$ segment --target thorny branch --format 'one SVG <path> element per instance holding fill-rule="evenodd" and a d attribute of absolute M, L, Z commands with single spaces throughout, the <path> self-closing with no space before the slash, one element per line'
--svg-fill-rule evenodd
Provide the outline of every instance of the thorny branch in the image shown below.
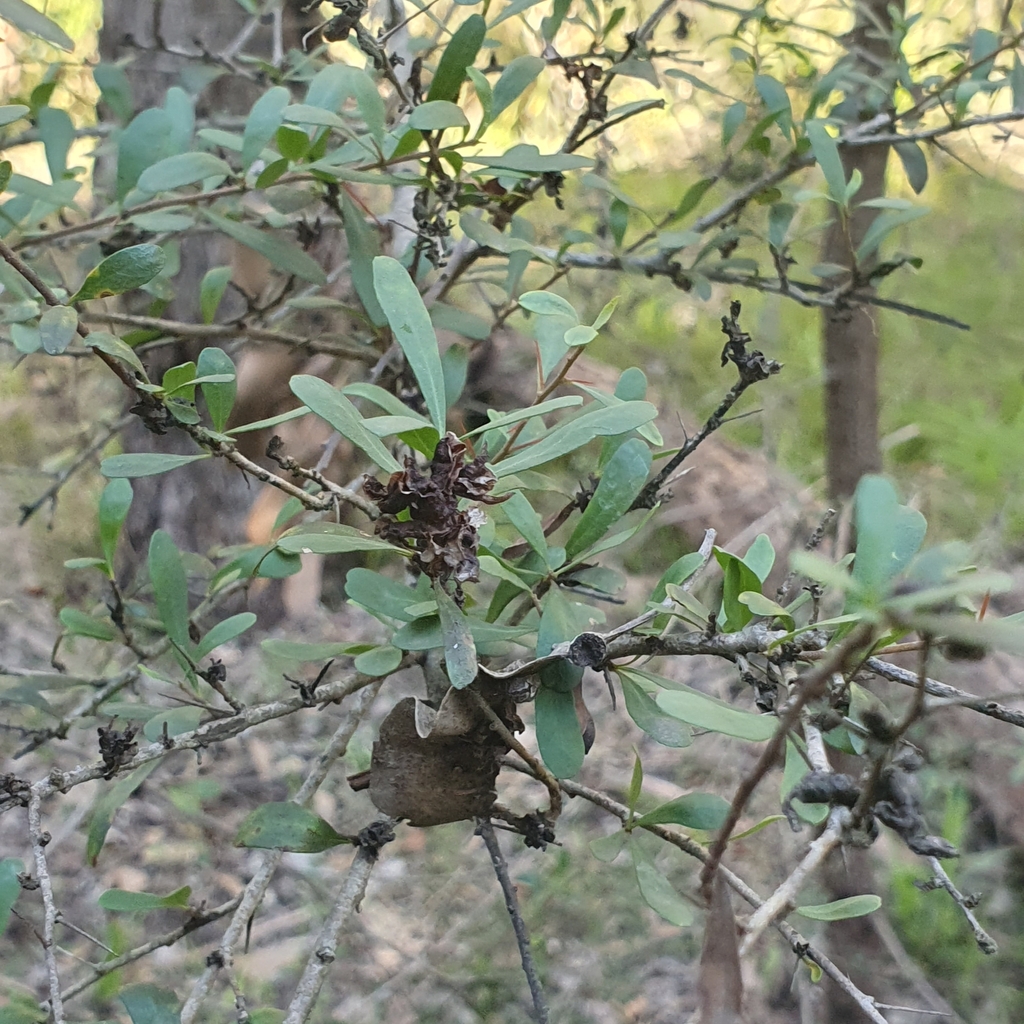
<path fill-rule="evenodd" d="M 502 890 L 506 908 L 512 923 L 524 973 L 526 977 L 533 1002 L 535 1017 L 539 1024 L 548 1024 L 548 1008 L 541 983 L 531 951 L 528 931 L 519 908 L 516 889 L 510 877 L 507 863 L 503 855 L 492 822 L 487 819 L 479 819 L 476 831 L 483 841 L 489 853 L 492 865 Z"/>
<path fill-rule="evenodd" d="M 181 1011 L 180 1024 L 192 1024 L 208 991 L 210 984 L 219 969 L 232 967 L 236 948 L 260 906 L 283 855 L 282 850 L 267 850 L 262 852 L 256 869 L 240 898 L 230 923 L 225 931 L 217 950 L 218 956 L 209 961 L 206 968 L 195 984 Z M 384 680 L 376 679 L 369 682 L 343 717 L 332 737 L 309 772 L 293 801 L 301 806 L 306 806 L 323 783 L 332 765 L 345 754 L 352 736 L 358 726 L 369 711 Z M 330 699 L 331 683 L 321 684 L 316 691 L 316 699 Z M 301 696 L 304 706 L 308 706 Z"/>
<path fill-rule="evenodd" d="M 44 920 L 42 940 L 49 990 L 49 1013 L 53 1024 L 63 1024 L 64 1020 L 60 978 L 55 956 L 55 926 L 58 914 L 44 849 L 51 840 L 51 835 L 43 830 L 41 819 L 41 796 L 33 791 L 28 801 L 28 820 L 29 836 L 31 840 L 37 880 L 44 907 Z"/>
<path fill-rule="evenodd" d="M 99 964 L 89 964 L 94 974 L 69 986 L 61 995 L 62 1000 L 66 1002 L 90 987 L 102 978 L 119 969 L 142 958 L 157 949 L 173 945 L 181 939 L 202 927 L 226 916 L 237 908 L 242 898 L 241 894 L 210 910 L 193 910 L 187 920 L 177 928 L 119 956 L 107 960 Z"/>
<path fill-rule="evenodd" d="M 249 325 L 244 319 L 228 324 L 194 324 L 155 317 L 104 311 L 89 311 L 81 314 L 81 320 L 111 323 L 138 329 L 157 330 L 174 337 L 207 340 L 243 337 L 250 340 L 281 344 L 311 352 L 321 352 L 373 365 L 380 357 L 380 353 L 371 347 L 350 344 L 330 335 L 320 335 L 315 338 Z"/>
<path fill-rule="evenodd" d="M 747 347 L 752 341 L 751 336 L 741 330 L 738 320 L 741 310 L 741 303 L 733 301 L 730 308 L 730 316 L 722 318 L 722 331 L 728 339 L 723 349 L 721 360 L 723 368 L 731 361 L 738 369 L 739 379 L 712 414 L 698 433 L 686 441 L 678 453 L 670 459 L 654 478 L 647 483 L 634 503 L 633 508 L 653 508 L 658 501 L 660 489 L 682 463 L 712 433 L 720 427 L 728 413 L 748 388 L 779 372 L 782 364 L 765 357 L 759 350 L 747 352 Z"/>
<path fill-rule="evenodd" d="M 861 991 L 828 957 L 785 921 L 774 921 L 773 926 L 786 940 L 793 952 L 802 959 L 817 964 L 828 977 L 853 1000 L 873 1024 L 888 1024 L 877 1008 L 875 1000 Z M 630 809 L 605 794 L 569 780 L 561 780 L 560 784 L 564 792 L 571 796 L 582 798 L 612 814 L 624 823 L 630 819 Z M 663 825 L 652 824 L 641 827 L 705 864 L 710 856 L 708 850 L 685 835 Z M 743 900 L 756 909 L 762 905 L 762 899 L 743 879 L 723 865 L 717 869 L 727 883 Z M 524 766 L 506 759 L 505 764 L 525 774 L 533 774 Z"/>
<path fill-rule="evenodd" d="M 973 907 L 977 905 L 977 897 L 961 893 L 952 881 L 939 860 L 934 857 L 928 857 L 927 861 L 933 873 L 932 881 L 924 883 L 917 883 L 919 888 L 926 890 L 940 888 L 946 891 L 960 908 L 972 930 L 974 938 L 978 946 L 985 954 L 992 955 L 998 952 L 998 945 L 995 941 L 980 924 L 973 912 Z"/>
<path fill-rule="evenodd" d="M 298 712 L 311 706 L 302 695 L 252 706 L 239 713 L 210 721 L 193 730 L 144 747 L 130 760 L 119 766 L 117 774 L 123 774 L 177 750 L 200 749 L 233 737 L 254 726 Z M 57 793 L 65 793 L 78 786 L 105 776 L 105 766 L 101 762 L 88 766 L 80 766 L 69 771 L 54 769 L 31 787 L 32 794 L 42 799 Z M 323 704 L 337 701 L 363 688 L 379 684 L 381 679 L 354 673 L 348 677 L 321 684 L 316 691 L 316 701 Z M 0 796 L 0 813 L 18 804 L 12 796 Z M 408 654 L 394 671 L 408 667 L 417 660 Z"/>
<path fill-rule="evenodd" d="M 830 810 L 824 831 L 811 843 L 806 855 L 747 922 L 740 952 L 741 957 L 747 954 L 756 942 L 761 933 L 779 917 L 787 913 L 806 882 L 841 841 L 844 824 L 850 813 L 846 807 L 836 806 Z M 820 730 L 811 723 L 805 706 L 802 717 L 808 756 L 813 771 L 823 773 L 831 771 Z"/>
<path fill-rule="evenodd" d="M 701 892 L 705 900 L 709 902 L 714 874 L 734 828 L 748 800 L 761 780 L 773 766 L 784 746 L 787 735 L 799 720 L 804 706 L 822 692 L 827 681 L 835 672 L 842 672 L 849 661 L 862 646 L 870 633 L 870 627 L 862 625 L 853 630 L 844 641 L 832 649 L 828 657 L 820 664 L 798 677 L 799 688 L 789 699 L 773 736 L 765 746 L 757 762 L 736 789 L 726 818 L 708 852 L 708 856 L 701 874 Z"/>
<path fill-rule="evenodd" d="M 359 908 L 373 867 L 376 863 L 381 846 L 394 839 L 393 820 L 385 818 L 364 829 L 359 836 L 357 852 L 331 911 L 324 923 L 314 948 L 307 962 L 285 1017 L 284 1024 L 304 1024 L 310 1015 L 329 967 L 335 960 L 338 941 L 344 927 Z"/>

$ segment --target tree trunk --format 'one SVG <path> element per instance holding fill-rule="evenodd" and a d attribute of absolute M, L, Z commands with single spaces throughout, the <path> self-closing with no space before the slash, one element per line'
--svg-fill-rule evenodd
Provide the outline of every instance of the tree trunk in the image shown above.
<path fill-rule="evenodd" d="M 847 310 L 823 310 L 823 356 L 825 379 L 826 469 L 830 499 L 841 500 L 852 496 L 860 476 L 881 470 L 878 430 L 879 340 L 875 312 L 866 306 L 859 305 Z M 822 253 L 822 261 L 851 267 L 856 249 L 878 210 L 858 208 L 845 221 L 838 215 L 826 232 Z M 847 179 L 856 168 L 863 176 L 863 185 L 856 199 L 860 201 L 883 195 L 888 146 L 857 147 L 844 163 Z"/>
<path fill-rule="evenodd" d="M 882 469 L 878 432 L 879 339 L 875 315 L 868 307 L 856 306 L 849 310 L 823 310 L 823 357 L 825 384 L 826 466 L 829 496 L 836 501 L 851 497 L 861 476 Z M 880 72 L 892 59 L 889 40 L 891 21 L 885 0 L 870 0 L 862 6 L 858 3 L 855 27 L 844 40 L 859 72 L 875 81 L 888 77 Z M 847 219 L 837 216 L 826 232 L 822 249 L 822 261 L 853 268 L 856 249 L 878 211 L 870 208 L 855 207 Z M 856 170 L 862 175 L 863 183 L 853 202 L 858 203 L 883 195 L 889 146 L 854 147 L 843 153 L 847 181 Z M 863 119 L 876 112 L 878 104 L 859 103 Z M 858 96 L 847 94 L 847 101 L 857 103 Z"/>
<path fill-rule="evenodd" d="M 245 116 L 266 86 L 242 75 L 229 73 L 217 58 L 238 56 L 231 49 L 269 59 L 301 44 L 302 34 L 320 21 L 318 14 L 302 15 L 297 4 L 286 4 L 279 31 L 272 16 L 253 24 L 240 4 L 227 0 L 104 0 L 104 19 L 99 41 L 102 60 L 112 62 L 132 58 L 125 69 L 132 88 L 135 111 L 163 104 L 168 88 L 188 82 L 195 92 L 206 76 L 210 81 L 196 96 L 196 118 Z M 209 459 L 167 474 L 134 481 L 135 495 L 126 533 L 134 554 L 131 563 L 144 560 L 150 537 L 157 528 L 168 531 L 180 547 L 204 553 L 222 544 L 244 542 L 247 513 L 256 490 L 238 471 L 220 459 Z M 180 271 L 174 281 L 175 297 L 164 315 L 172 319 L 198 323 L 200 283 L 208 268 L 233 262 L 233 246 L 224 236 L 207 234 L 180 239 Z M 157 441 L 136 419 L 125 432 L 125 449 L 135 451 L 195 452 L 195 445 L 182 433 L 174 430 Z M 170 366 L 195 358 L 202 345 L 180 342 L 161 349 L 151 370 L 155 380 Z M 113 168 L 97 168 L 98 175 L 113 174 Z M 250 27 L 254 30 L 239 44 L 240 34 Z"/>

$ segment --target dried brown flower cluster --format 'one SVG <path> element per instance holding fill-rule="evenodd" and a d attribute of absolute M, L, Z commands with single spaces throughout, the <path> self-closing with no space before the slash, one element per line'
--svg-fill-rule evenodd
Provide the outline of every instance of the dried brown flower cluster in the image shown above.
<path fill-rule="evenodd" d="M 427 476 L 420 472 L 413 457 L 406 456 L 404 471 L 393 473 L 386 485 L 370 477 L 364 480 L 364 490 L 377 505 L 382 514 L 376 525 L 376 533 L 389 542 L 415 548 L 417 565 L 429 578 L 443 582 L 455 579 L 458 593 L 462 582 L 478 580 L 479 563 L 476 554 L 479 539 L 477 528 L 482 522 L 482 514 L 475 508 L 459 510 L 459 501 L 464 498 L 492 505 L 507 499 L 489 496 L 497 478 L 486 466 L 484 454 L 466 462 L 467 446 L 449 431 L 437 444 Z M 406 510 L 409 518 L 398 518 Z"/>

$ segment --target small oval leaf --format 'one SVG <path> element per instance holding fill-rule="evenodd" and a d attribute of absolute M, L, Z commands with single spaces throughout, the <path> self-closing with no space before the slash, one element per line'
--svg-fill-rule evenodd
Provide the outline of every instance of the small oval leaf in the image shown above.
<path fill-rule="evenodd" d="M 72 304 L 96 298 L 116 296 L 147 284 L 163 270 L 166 263 L 166 254 L 160 246 L 146 243 L 128 247 L 111 254 L 91 271 L 76 294 L 68 301 Z"/>
<path fill-rule="evenodd" d="M 352 842 L 351 838 L 341 835 L 326 821 L 300 805 L 289 801 L 262 805 L 249 814 L 240 827 L 235 840 L 235 845 L 241 847 L 284 850 L 288 852 L 315 853 Z"/>

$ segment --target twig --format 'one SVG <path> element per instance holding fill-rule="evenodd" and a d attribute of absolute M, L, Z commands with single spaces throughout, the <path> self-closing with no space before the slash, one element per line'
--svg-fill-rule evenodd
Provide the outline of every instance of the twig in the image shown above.
<path fill-rule="evenodd" d="M 820 866 L 841 840 L 844 822 L 850 817 L 847 808 L 837 806 L 830 811 L 825 829 L 811 844 L 805 856 L 760 908 L 751 917 L 746 926 L 746 933 L 740 949 L 741 957 L 748 953 L 766 927 L 789 911 L 796 897 L 808 879 Z M 831 772 L 831 768 L 820 729 L 813 725 L 805 707 L 802 713 L 804 734 L 807 750 L 807 759 L 812 770 L 819 772 Z M 788 665 L 783 668 L 784 675 L 794 672 L 792 666 Z"/>
<path fill-rule="evenodd" d="M 820 545 L 829 526 L 836 514 L 836 509 L 828 508 L 804 546 L 804 551 L 813 551 Z M 777 589 L 776 599 L 779 604 L 784 602 L 797 576 L 796 570 L 791 570 Z"/>
<path fill-rule="evenodd" d="M 148 330 L 157 330 L 176 337 L 204 339 L 243 337 L 253 340 L 276 343 L 313 350 L 313 346 L 320 346 L 319 350 L 372 364 L 378 360 L 380 353 L 368 346 L 358 346 L 335 340 L 329 340 L 331 336 L 308 337 L 252 326 L 242 322 L 227 324 L 195 324 L 154 317 L 95 310 L 82 312 L 80 320 L 104 322 Z"/>
<path fill-rule="evenodd" d="M 681 448 L 644 487 L 633 504 L 633 508 L 653 508 L 659 499 L 660 489 L 685 459 L 689 457 L 706 438 L 720 427 L 727 414 L 748 388 L 781 370 L 781 365 L 773 360 L 765 359 L 759 351 L 746 352 L 746 346 L 753 343 L 751 337 L 740 329 L 738 319 L 742 305 L 734 300 L 730 307 L 730 315 L 722 318 L 722 331 L 729 339 L 722 353 L 722 365 L 732 362 L 738 370 L 739 378 L 697 434 L 687 440 Z"/>
<path fill-rule="evenodd" d="M 949 316 L 870 293 L 854 291 L 837 294 L 835 289 L 812 282 L 788 280 L 789 289 L 784 291 L 777 279 L 700 267 L 700 273 L 711 282 L 752 289 L 767 294 L 781 295 L 795 300 L 805 307 L 831 309 L 852 305 L 866 305 L 893 310 L 911 316 L 966 331 L 970 329 L 970 325 Z M 687 270 L 678 264 L 670 250 L 664 250 L 652 255 L 633 257 L 600 253 L 564 252 L 535 246 L 535 259 L 562 267 L 588 270 L 639 273 L 649 277 L 660 276 L 668 277 L 680 287 L 689 287 L 690 281 Z"/>
<path fill-rule="evenodd" d="M 972 128 L 1018 121 L 1024 119 L 1024 112 L 1015 111 L 998 114 L 981 115 L 958 122 L 952 122 L 931 128 L 899 133 L 860 135 L 851 135 L 842 140 L 845 145 L 853 147 L 878 144 L 895 144 L 920 141 L 929 141 L 947 134 L 967 130 Z"/>
<path fill-rule="evenodd" d="M 300 694 L 291 698 L 248 707 L 244 712 L 212 721 L 192 730 L 142 748 L 135 757 L 119 766 L 116 775 L 124 774 L 161 757 L 174 750 L 200 749 L 233 737 L 257 725 L 298 712 L 310 706 Z M 80 766 L 66 772 L 55 769 L 32 786 L 32 793 L 42 799 L 57 792 L 64 793 L 87 782 L 106 777 L 103 762 L 87 766 Z M 319 686 L 316 692 L 316 702 L 325 703 L 339 700 L 359 690 L 380 684 L 382 680 L 354 673 L 347 677 Z M 415 658 L 407 655 L 396 668 L 396 672 L 415 663 Z M 0 812 L 15 805 L 9 798 L 6 804 L 0 802 Z"/>
<path fill-rule="evenodd" d="M 107 700 L 138 679 L 140 672 L 137 665 L 108 680 L 89 697 L 60 719 L 56 724 L 36 733 L 26 746 L 16 752 L 14 756 L 16 758 L 32 751 L 51 739 L 63 739 L 74 722 L 91 715 Z"/>
<path fill-rule="evenodd" d="M 939 860 L 934 857 L 927 857 L 927 861 L 933 873 L 933 878 L 927 888 L 940 888 L 946 891 L 960 908 L 972 930 L 974 938 L 978 946 L 985 954 L 992 955 L 998 952 L 998 945 L 995 941 L 980 924 L 973 912 L 972 907 L 975 901 L 961 893 L 952 881 Z"/>
<path fill-rule="evenodd" d="M 840 842 L 844 817 L 849 817 L 849 809 L 835 806 L 830 812 L 825 830 L 810 845 L 806 854 L 789 875 L 751 916 L 746 925 L 746 933 L 740 948 L 740 957 L 746 956 L 764 930 L 780 916 L 784 916 L 791 909 L 794 900 L 809 878 L 819 867 Z"/>
<path fill-rule="evenodd" d="M 793 952 L 799 957 L 817 964 L 828 977 L 855 1002 L 867 1018 L 875 1024 L 887 1024 L 885 1018 L 878 1012 L 874 999 L 863 992 L 822 952 L 805 939 L 802 934 L 784 921 L 775 921 L 773 926 L 786 940 Z M 561 780 L 562 790 L 571 796 L 578 796 L 600 807 L 624 822 L 630 818 L 629 809 L 605 794 L 569 780 Z M 688 837 L 662 825 L 651 824 L 641 827 L 701 862 L 707 862 L 709 851 Z M 740 877 L 722 864 L 718 869 L 729 886 L 752 907 L 759 908 L 763 902 L 757 893 Z M 520 771 L 531 775 L 528 768 L 510 762 L 503 762 Z"/>
<path fill-rule="evenodd" d="M 489 720 L 491 727 L 513 751 L 525 761 L 547 789 L 550 797 L 549 808 L 544 816 L 551 825 L 559 818 L 562 808 L 561 792 L 558 781 L 543 764 L 531 755 L 512 733 L 494 710 L 475 689 L 470 688 L 466 691 Z"/>
<path fill-rule="evenodd" d="M 870 626 L 862 625 L 853 630 L 843 642 L 833 649 L 830 655 L 819 665 L 799 677 L 800 687 L 796 694 L 791 697 L 773 736 L 765 746 L 756 764 L 741 782 L 734 795 L 727 816 L 708 852 L 708 857 L 701 874 L 701 891 L 705 901 L 709 901 L 714 874 L 734 828 L 748 800 L 761 780 L 776 763 L 788 733 L 796 724 L 806 703 L 819 695 L 832 674 L 843 670 L 847 661 L 864 643 L 870 632 Z"/>
<path fill-rule="evenodd" d="M 68 466 L 59 472 L 49 487 L 34 501 L 20 506 L 19 525 L 23 525 L 48 501 L 55 501 L 59 492 L 73 475 L 81 468 L 116 435 L 130 423 L 133 417 L 128 413 L 108 425 L 95 437 L 93 441 L 78 453 Z"/>
<path fill-rule="evenodd" d="M 557 644 L 548 655 L 525 662 L 515 662 L 504 670 L 492 670 L 482 665 L 479 670 L 490 678 L 508 680 L 536 674 L 539 669 L 564 659 L 580 666 L 598 670 L 617 659 L 638 657 L 710 655 L 732 659 L 739 654 L 763 654 L 778 640 L 788 634 L 783 630 L 772 630 L 763 619 L 736 632 L 709 636 L 704 631 L 662 636 L 649 634 L 618 635 L 624 627 L 606 634 L 590 633 L 580 634 L 586 641 L 586 647 L 573 646 L 581 638 Z M 792 642 L 802 651 L 820 651 L 828 639 L 822 631 L 810 630 L 794 638 Z"/>
<path fill-rule="evenodd" d="M 234 443 L 221 441 L 202 426 L 182 424 L 182 428 L 201 446 L 216 456 L 222 457 L 250 475 L 299 500 L 310 511 L 328 511 L 338 500 L 357 508 L 372 519 L 378 518 L 379 512 L 374 504 L 368 499 L 354 491 L 332 482 L 321 476 L 318 480 L 325 489 L 322 495 L 313 495 L 247 458 L 236 449 Z"/>
<path fill-rule="evenodd" d="M 478 818 L 476 832 L 486 845 L 492 865 L 502 890 L 506 908 L 511 920 L 524 972 L 526 976 L 532 998 L 536 1020 L 541 1024 L 548 1024 L 548 1008 L 530 947 L 530 938 L 519 908 L 516 889 L 511 880 L 508 868 L 490 820 L 485 818 Z"/>
<path fill-rule="evenodd" d="M 242 893 L 225 903 L 208 911 L 198 909 L 179 927 L 119 956 L 91 966 L 94 975 L 70 986 L 62 993 L 62 999 L 66 1002 L 87 989 L 103 977 L 125 966 L 138 960 L 159 948 L 173 945 L 182 938 L 204 926 L 229 914 L 236 908 L 242 898 Z"/>
<path fill-rule="evenodd" d="M 361 845 L 358 849 L 348 874 L 329 915 L 325 921 L 288 1008 L 284 1024 L 304 1024 L 312 1010 L 329 967 L 336 959 L 336 949 L 342 930 L 359 907 L 373 867 L 377 860 L 379 847 L 375 845 Z M 392 823 L 390 819 L 384 819 L 389 829 Z"/>
<path fill-rule="evenodd" d="M 1018 727 L 1024 728 L 1024 712 L 1009 708 L 999 702 L 975 695 L 931 678 L 926 678 L 924 682 L 925 693 L 943 699 L 954 705 L 964 707 L 979 713 Z M 919 685 L 918 673 L 892 665 L 878 657 L 872 657 L 865 660 L 863 668 L 878 676 L 900 684 L 915 687 Z"/>
<path fill-rule="evenodd" d="M 60 979 L 55 956 L 55 939 L 54 934 L 58 913 L 55 903 L 51 880 L 44 851 L 51 838 L 49 833 L 43 831 L 41 820 L 41 796 L 32 790 L 27 809 L 29 834 L 32 844 L 36 875 L 44 907 L 44 918 L 42 938 L 50 997 L 49 1002 L 49 1013 L 52 1024 L 63 1024 L 64 1018 Z"/>
<path fill-rule="evenodd" d="M 209 960 L 204 971 L 197 980 L 181 1011 L 179 1024 L 192 1024 L 208 991 L 210 983 L 219 969 L 233 965 L 235 949 L 263 900 L 275 872 L 283 856 L 283 851 L 273 849 L 263 851 L 256 869 L 238 900 L 238 905 L 218 947 L 217 956 Z M 317 759 L 292 801 L 302 806 L 307 805 L 322 784 L 335 761 L 344 754 L 354 732 L 369 710 L 384 680 L 377 679 L 367 682 L 364 690 L 345 715 L 329 742 Z M 317 688 L 317 699 L 330 699 L 332 684 L 326 683 Z"/>

